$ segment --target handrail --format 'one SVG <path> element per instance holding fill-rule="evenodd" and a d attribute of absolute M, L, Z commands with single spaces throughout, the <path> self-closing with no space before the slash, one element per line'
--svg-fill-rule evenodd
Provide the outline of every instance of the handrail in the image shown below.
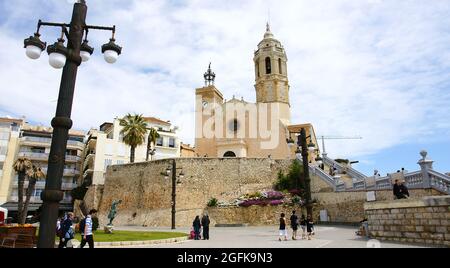
<path fill-rule="evenodd" d="M 318 176 L 328 184 L 333 187 L 334 191 L 336 188 L 336 184 L 334 178 L 329 175 L 321 169 L 311 165 L 309 165 L 310 172 L 313 174 Z"/>
<path fill-rule="evenodd" d="M 331 166 L 335 166 L 339 172 L 341 172 L 345 170 L 347 173 L 349 175 L 354 178 L 362 178 L 360 179 L 367 178 L 367 176 L 366 175 L 353 168 L 349 166 L 345 167 L 341 164 L 334 160 L 326 156 L 323 157 L 325 163 L 326 163 Z"/>

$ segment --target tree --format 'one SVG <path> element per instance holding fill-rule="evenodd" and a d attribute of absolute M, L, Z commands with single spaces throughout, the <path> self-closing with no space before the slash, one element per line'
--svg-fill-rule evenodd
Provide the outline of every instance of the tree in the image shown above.
<path fill-rule="evenodd" d="M 136 147 L 144 143 L 145 139 L 145 135 L 147 131 L 147 124 L 142 115 L 134 115 L 128 114 L 122 119 L 120 119 L 120 124 L 123 128 L 120 133 L 124 135 L 123 139 L 124 143 L 131 147 L 130 154 L 130 163 L 134 163 L 135 155 L 135 151 Z"/>
<path fill-rule="evenodd" d="M 155 145 L 157 140 L 160 136 L 156 129 L 154 128 L 150 128 L 149 134 L 148 137 L 147 146 L 146 161 L 148 161 L 149 160 L 149 155 L 152 148 L 152 144 Z"/>
<path fill-rule="evenodd" d="M 13 165 L 13 168 L 18 175 L 18 222 L 22 224 L 23 224 L 22 219 L 24 219 L 24 216 L 22 215 L 23 211 L 23 194 L 25 178 L 26 175 L 31 176 L 32 174 L 32 165 L 31 161 L 27 158 L 23 157 L 21 157 L 17 159 Z"/>
<path fill-rule="evenodd" d="M 19 223 L 23 224 L 25 223 L 31 196 L 34 191 L 37 180 L 44 178 L 45 178 L 45 174 L 42 171 L 40 167 L 36 167 L 35 165 L 32 165 L 31 171 L 29 175 L 29 182 L 28 187 L 26 193 L 26 198 L 22 214 L 22 218 Z"/>

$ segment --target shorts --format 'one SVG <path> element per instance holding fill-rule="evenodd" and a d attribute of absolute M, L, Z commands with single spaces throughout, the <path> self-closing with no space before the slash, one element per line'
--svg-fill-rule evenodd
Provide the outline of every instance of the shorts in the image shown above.
<path fill-rule="evenodd" d="M 282 236 L 287 236 L 287 230 L 286 229 L 284 230 L 279 230 L 279 235 Z"/>

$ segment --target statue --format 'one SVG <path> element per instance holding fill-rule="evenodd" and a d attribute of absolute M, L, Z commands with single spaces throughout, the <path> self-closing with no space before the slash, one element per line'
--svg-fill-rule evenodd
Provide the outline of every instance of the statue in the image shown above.
<path fill-rule="evenodd" d="M 110 220 L 109 224 L 107 225 L 112 225 L 112 222 L 115 217 L 115 216 L 117 212 L 117 208 L 118 204 L 119 204 L 123 201 L 121 200 L 114 200 L 112 203 L 110 211 L 108 215 L 108 217 Z"/>

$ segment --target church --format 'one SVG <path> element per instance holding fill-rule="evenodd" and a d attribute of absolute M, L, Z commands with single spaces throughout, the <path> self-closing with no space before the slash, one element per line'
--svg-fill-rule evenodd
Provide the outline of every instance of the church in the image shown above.
<path fill-rule="evenodd" d="M 287 142 L 291 139 L 296 141 L 301 129 L 304 128 L 308 138 L 307 143 L 315 145 L 315 152 L 308 155 L 311 163 L 320 153 L 318 149 L 316 136 L 312 125 L 308 123 L 304 124 L 291 124 L 291 108 L 289 94 L 290 89 L 288 77 L 286 52 L 281 42 L 276 39 L 270 29 L 271 25 L 267 24 L 263 40 L 259 42 L 257 49 L 254 53 L 256 103 L 249 103 L 242 99 L 233 98 L 229 100 L 224 99 L 223 95 L 214 83 L 215 75 L 212 71 L 210 66 L 204 76 L 206 86 L 196 89 L 196 136 L 195 141 L 197 154 L 201 157 L 220 158 L 227 157 L 252 158 L 294 159 L 297 147 Z"/>

